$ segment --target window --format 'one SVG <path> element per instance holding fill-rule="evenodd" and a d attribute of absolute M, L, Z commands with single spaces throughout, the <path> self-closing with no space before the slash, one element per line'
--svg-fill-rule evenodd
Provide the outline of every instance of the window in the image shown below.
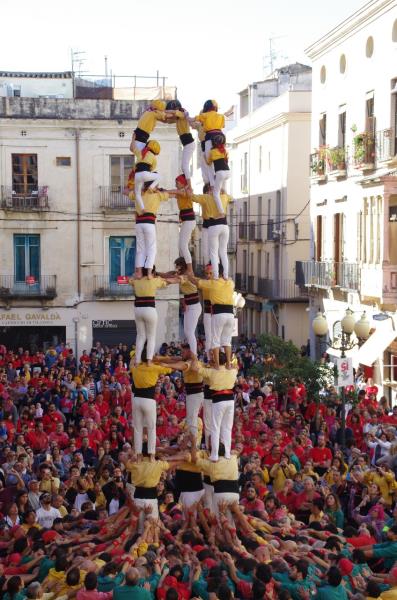
<path fill-rule="evenodd" d="M 267 240 L 273 240 L 273 229 L 274 221 L 272 218 L 272 211 L 271 213 L 272 206 L 272 202 L 270 197 L 268 200 L 267 226 Z"/>
<path fill-rule="evenodd" d="M 373 54 L 374 48 L 374 41 L 372 36 L 369 36 L 366 43 L 366 56 L 367 58 L 371 58 Z"/>
<path fill-rule="evenodd" d="M 268 279 L 270 276 L 270 252 L 265 252 L 265 267 L 264 278 Z"/>
<path fill-rule="evenodd" d="M 136 237 L 115 237 L 111 236 L 109 239 L 109 254 L 110 276 L 110 281 L 116 284 L 118 276 L 131 276 L 135 269 Z"/>
<path fill-rule="evenodd" d="M 375 127 L 374 104 L 374 92 L 372 91 L 367 93 L 366 98 L 366 102 L 365 125 L 365 131 L 374 134 L 375 132 Z"/>
<path fill-rule="evenodd" d="M 20 234 L 14 234 L 14 277 L 16 283 L 26 283 L 27 277 L 33 277 L 35 282 L 39 282 L 40 278 L 40 235 Z"/>
<path fill-rule="evenodd" d="M 262 254 L 261 250 L 258 250 L 257 253 L 257 274 L 260 279 L 262 276 Z"/>
<path fill-rule="evenodd" d="M 345 54 L 342 54 L 340 58 L 339 65 L 341 75 L 342 74 L 344 74 L 346 70 L 346 58 Z"/>
<path fill-rule="evenodd" d="M 338 146 L 342 148 L 345 148 L 346 142 L 346 106 L 344 105 L 339 107 L 338 133 Z"/>
<path fill-rule="evenodd" d="M 315 250 L 315 260 L 319 262 L 321 261 L 322 257 L 323 244 L 322 242 L 323 228 L 322 217 L 321 215 L 317 215 L 316 222 L 316 227 Z"/>
<path fill-rule="evenodd" d="M 324 65 L 321 67 L 320 74 L 320 80 L 323 85 L 326 81 L 326 67 Z"/>
<path fill-rule="evenodd" d="M 244 153 L 243 157 L 241 160 L 241 191 L 245 193 L 248 191 L 248 175 L 247 177 L 248 169 L 248 153 Z"/>
<path fill-rule="evenodd" d="M 258 168 L 260 174 L 262 171 L 262 147 L 260 144 L 258 152 Z"/>
<path fill-rule="evenodd" d="M 110 156 L 110 182 L 112 191 L 122 191 L 127 184 L 129 174 L 134 165 L 134 157 L 131 155 L 125 155 L 121 156 Z"/>
<path fill-rule="evenodd" d="M 319 123 L 319 145 L 322 146 L 326 145 L 326 114 L 324 114 L 326 113 L 322 114 Z"/>
<path fill-rule="evenodd" d="M 262 196 L 258 196 L 258 208 L 256 220 L 257 222 L 257 239 L 262 240 L 262 222 L 263 218 L 262 211 Z"/>
<path fill-rule="evenodd" d="M 14 194 L 23 195 L 28 195 L 38 190 L 38 177 L 37 158 L 37 154 L 12 154 L 12 190 Z"/>
<path fill-rule="evenodd" d="M 16 97 L 21 97 L 21 87 L 15 87 L 13 90 L 13 96 Z"/>
<path fill-rule="evenodd" d="M 56 157 L 56 166 L 71 166 L 71 157 Z"/>

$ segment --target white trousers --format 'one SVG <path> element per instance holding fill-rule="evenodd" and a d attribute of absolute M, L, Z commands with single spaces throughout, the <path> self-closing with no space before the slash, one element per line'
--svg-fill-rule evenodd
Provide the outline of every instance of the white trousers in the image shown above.
<path fill-rule="evenodd" d="M 202 175 L 203 182 L 206 184 L 210 183 L 212 186 L 211 181 L 211 177 L 212 175 L 212 180 L 214 183 L 214 173 L 211 165 L 211 168 L 207 163 L 205 159 L 205 154 L 201 149 L 201 144 L 199 149 L 200 155 L 200 167 Z"/>
<path fill-rule="evenodd" d="M 141 151 L 145 148 L 146 144 L 145 142 L 138 141 L 135 139 L 134 138 L 133 142 L 135 149 L 139 149 L 137 150 Z"/>
<path fill-rule="evenodd" d="M 203 321 L 205 336 L 205 350 L 208 356 L 210 350 L 212 346 L 211 347 L 212 337 L 212 315 L 209 313 L 204 313 L 203 317 Z"/>
<path fill-rule="evenodd" d="M 152 507 L 152 511 L 148 516 L 148 518 L 158 519 L 159 517 L 158 503 L 157 499 L 148 499 L 134 498 L 133 501 L 137 507 L 144 509 L 145 507 L 150 506 Z M 143 510 L 139 513 L 138 526 L 138 532 L 142 533 L 144 529 L 144 523 L 146 519 L 146 516 Z"/>
<path fill-rule="evenodd" d="M 223 207 L 220 195 L 222 189 L 224 189 L 225 182 L 232 176 L 230 170 L 220 170 L 215 172 L 215 179 L 213 193 L 214 198 L 219 212 L 224 213 L 224 207 Z"/>
<path fill-rule="evenodd" d="M 214 512 L 214 489 L 213 485 L 208 484 L 204 482 L 203 481 L 204 493 L 204 506 L 212 512 Z"/>
<path fill-rule="evenodd" d="M 205 266 L 209 263 L 210 259 L 209 250 L 209 240 L 208 236 L 209 228 L 204 228 L 203 226 L 201 234 L 202 249 L 202 252 Z"/>
<path fill-rule="evenodd" d="M 205 437 L 205 442 L 206 448 L 208 451 L 209 447 L 211 430 L 212 414 L 212 400 L 208 399 L 204 399 L 203 412 L 204 429 Z"/>
<path fill-rule="evenodd" d="M 212 402 L 211 431 L 211 460 L 218 460 L 219 443 L 221 439 L 225 447 L 225 458 L 230 458 L 231 452 L 231 447 L 232 431 L 234 416 L 234 400 L 224 400 L 226 401 Z"/>
<path fill-rule="evenodd" d="M 186 422 L 189 430 L 197 439 L 198 427 L 198 416 L 204 400 L 203 391 L 195 394 L 186 394 Z"/>
<path fill-rule="evenodd" d="M 192 264 L 192 257 L 189 248 L 189 243 L 193 232 L 196 226 L 196 220 L 192 220 L 190 221 L 183 221 L 181 224 L 179 234 L 179 256 L 182 256 L 187 264 Z"/>
<path fill-rule="evenodd" d="M 191 492 L 181 492 L 179 499 L 179 501 L 183 507 L 183 508 L 188 509 L 194 504 L 194 503 L 199 502 L 204 495 L 204 489 L 202 490 Z"/>
<path fill-rule="evenodd" d="M 197 301 L 197 303 L 185 306 L 183 321 L 184 332 L 186 340 L 190 347 L 191 352 L 197 356 L 197 346 L 196 329 L 199 318 L 202 310 L 201 303 Z"/>
<path fill-rule="evenodd" d="M 155 262 L 157 248 L 156 225 L 152 223 L 136 223 L 136 267 L 140 268 L 145 267 L 149 269 L 152 269 Z"/>
<path fill-rule="evenodd" d="M 191 177 L 191 172 L 190 165 L 192 157 L 194 153 L 195 147 L 195 143 L 194 141 L 184 146 L 183 145 L 182 156 L 182 172 L 188 181 Z"/>
<path fill-rule="evenodd" d="M 219 504 L 225 502 L 229 505 L 239 501 L 239 494 L 231 492 L 222 492 L 218 493 L 214 493 L 214 501 L 213 499 L 214 507 L 214 511 L 218 519 L 219 517 Z M 226 516 L 230 524 L 235 528 L 235 524 L 233 516 L 230 510 L 226 510 Z"/>
<path fill-rule="evenodd" d="M 147 343 L 147 357 L 150 361 L 153 357 L 155 348 L 156 335 L 158 316 L 156 308 L 152 307 L 135 307 L 135 317 L 137 333 L 136 344 L 136 362 L 141 363 L 141 357 L 145 342 Z"/>
<path fill-rule="evenodd" d="M 145 171 L 135 172 L 135 197 L 137 202 L 142 210 L 144 210 L 144 206 L 142 198 L 142 188 L 144 183 L 149 181 L 153 181 L 153 182 L 148 189 L 152 189 L 159 184 L 160 177 L 157 172 Z"/>
<path fill-rule="evenodd" d="M 213 314 L 211 319 L 212 327 L 212 340 L 211 344 L 212 348 L 218 348 L 232 345 L 232 336 L 234 328 L 234 315 L 231 313 L 220 313 L 218 314 Z"/>
<path fill-rule="evenodd" d="M 156 447 L 156 410 L 157 408 L 156 401 L 150 398 L 134 397 L 133 402 L 133 417 L 134 439 L 134 448 L 136 454 L 142 454 L 143 436 L 143 428 L 147 427 L 148 443 L 148 454 L 154 455 Z"/>
<path fill-rule="evenodd" d="M 226 280 L 228 277 L 229 265 L 227 251 L 227 246 L 229 238 L 229 225 L 221 224 L 208 227 L 208 236 L 209 252 L 213 273 L 214 280 L 219 278 L 219 260 L 222 264 L 223 268 L 223 276 Z"/>

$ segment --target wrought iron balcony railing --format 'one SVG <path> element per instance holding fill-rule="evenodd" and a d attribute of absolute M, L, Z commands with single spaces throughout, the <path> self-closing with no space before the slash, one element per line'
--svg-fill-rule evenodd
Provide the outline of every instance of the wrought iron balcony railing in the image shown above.
<path fill-rule="evenodd" d="M 134 209 L 135 204 L 128 196 L 128 190 L 119 186 L 100 186 L 100 207 L 106 210 L 117 210 Z"/>
<path fill-rule="evenodd" d="M 48 191 L 48 186 L 42 186 L 32 190 L 25 192 L 18 191 L 18 190 L 11 186 L 1 186 L 1 208 L 5 210 L 16 211 L 45 211 L 49 210 Z"/>
<path fill-rule="evenodd" d="M 132 286 L 125 282 L 120 283 L 120 277 L 119 280 L 111 278 L 109 275 L 94 275 L 94 294 L 97 298 L 110 297 L 130 297 L 134 296 L 134 292 Z"/>
<path fill-rule="evenodd" d="M 37 279 L 31 276 L 26 277 L 25 281 L 17 281 L 13 275 L 0 275 L 0 298 L 4 299 L 21 298 L 29 297 L 30 298 L 38 298 L 51 299 L 55 298 L 57 294 L 56 287 L 56 275 L 43 275 L 38 278 Z"/>

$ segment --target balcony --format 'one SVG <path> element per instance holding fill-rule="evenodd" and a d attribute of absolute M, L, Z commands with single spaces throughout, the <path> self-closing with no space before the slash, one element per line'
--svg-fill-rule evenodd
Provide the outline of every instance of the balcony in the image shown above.
<path fill-rule="evenodd" d="M 3 300 L 9 300 L 17 298 L 28 298 L 53 299 L 57 296 L 56 289 L 56 275 L 43 275 L 37 280 L 30 276 L 26 278 L 25 282 L 15 281 L 15 277 L 12 275 L 0 275 L 0 298 Z"/>
<path fill-rule="evenodd" d="M 360 267 L 358 263 L 335 263 L 331 261 L 296 261 L 296 284 L 301 287 L 314 287 L 326 289 L 333 287 L 338 287 L 343 290 L 350 291 L 357 291 L 360 287 Z"/>
<path fill-rule="evenodd" d="M 237 273 L 236 272 L 235 281 L 235 286 L 237 290 L 242 291 L 247 291 L 247 278 L 245 274 Z"/>
<path fill-rule="evenodd" d="M 35 212 L 48 211 L 49 209 L 48 194 L 48 186 L 43 186 L 25 193 L 18 192 L 11 186 L 1 186 L 1 208 L 6 211 L 29 212 Z"/>
<path fill-rule="evenodd" d="M 255 277 L 251 275 L 249 276 L 248 277 L 248 282 L 247 289 L 248 293 L 255 294 L 256 292 L 256 284 Z"/>
<path fill-rule="evenodd" d="M 327 150 L 327 155 L 326 170 L 329 176 L 335 178 L 345 177 L 347 173 L 347 153 L 346 149 L 342 146 L 336 146 Z"/>
<path fill-rule="evenodd" d="M 310 173 L 313 180 L 321 181 L 325 181 L 327 177 L 326 172 L 326 148 L 321 148 L 310 155 Z"/>
<path fill-rule="evenodd" d="M 94 275 L 94 296 L 98 298 L 112 297 L 121 298 L 125 297 L 131 299 L 134 295 L 132 287 L 127 283 L 118 283 L 117 280 L 111 280 L 110 276 L 104 275 Z"/>
<path fill-rule="evenodd" d="M 237 243 L 236 234 L 235 230 L 231 229 L 230 228 L 230 233 L 228 242 L 227 249 L 228 254 L 235 254 L 237 250 Z"/>
<path fill-rule="evenodd" d="M 123 211 L 127 209 L 132 211 L 135 207 L 135 203 L 128 198 L 128 189 L 123 189 L 119 186 L 100 186 L 100 207 L 105 210 L 114 210 Z"/>
<path fill-rule="evenodd" d="M 240 221 L 238 225 L 238 235 L 240 240 L 244 240 L 247 239 L 247 223 L 242 221 Z"/>
<path fill-rule="evenodd" d="M 267 278 L 258 278 L 258 294 L 264 298 L 271 300 L 275 300 L 279 302 L 299 302 L 308 300 L 308 295 L 307 291 L 303 289 L 292 280 L 288 279 L 274 280 Z"/>
<path fill-rule="evenodd" d="M 395 130 L 392 128 L 381 130 L 376 132 L 376 141 L 375 145 L 376 149 L 376 159 L 378 163 L 385 163 L 390 165 L 397 163 L 397 156 L 396 152 L 397 150 Z"/>
<path fill-rule="evenodd" d="M 364 132 L 355 136 L 353 140 L 353 163 L 356 169 L 363 171 L 372 170 L 375 166 L 375 138 L 372 133 Z"/>

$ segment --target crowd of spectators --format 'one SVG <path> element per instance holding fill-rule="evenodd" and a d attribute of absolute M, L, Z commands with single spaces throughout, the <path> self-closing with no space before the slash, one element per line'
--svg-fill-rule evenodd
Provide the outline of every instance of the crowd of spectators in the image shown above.
<path fill-rule="evenodd" d="M 0 595 L 5 600 L 75 598 L 79 600 L 132 599 L 273 600 L 279 598 L 333 600 L 376 598 L 391 600 L 397 597 L 397 438 L 397 411 L 361 373 L 356 380 L 357 400 L 348 405 L 344 445 L 341 441 L 341 403 L 334 389 L 325 390 L 321 405 L 308 396 L 304 381 L 291 380 L 286 394 L 280 397 L 272 384 L 271 363 L 276 357 L 263 356 L 255 338 L 241 340 L 235 352 L 240 372 L 235 387 L 234 452 L 238 455 L 240 502 L 221 506 L 219 518 L 202 502 L 185 512 L 179 502 L 173 469 L 166 469 L 157 489 L 160 518 L 155 520 L 145 508 L 143 531 L 139 531 L 140 510 L 133 502 L 128 465 L 133 453 L 132 403 L 133 399 L 129 366 L 135 351 L 123 344 L 110 349 L 98 343 L 79 357 L 65 344 L 32 354 L 27 350 L 0 347 Z M 170 449 L 185 448 L 189 440 L 185 420 L 185 394 L 182 374 L 160 375 L 156 389 L 158 456 L 163 457 Z M 249 374 L 252 366 L 266 362 L 268 367 L 263 381 Z M 181 348 L 175 343 L 162 346 L 159 354 L 177 356 Z"/>

